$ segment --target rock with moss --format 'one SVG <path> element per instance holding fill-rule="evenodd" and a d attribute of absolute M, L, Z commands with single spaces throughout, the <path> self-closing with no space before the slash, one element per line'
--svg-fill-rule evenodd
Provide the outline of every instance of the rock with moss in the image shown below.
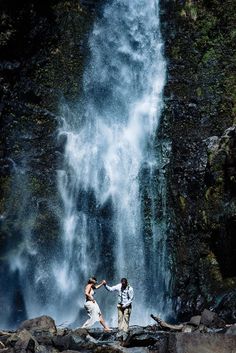
<path fill-rule="evenodd" d="M 167 59 L 167 81 L 164 92 L 165 103 L 159 135 L 160 140 L 168 139 L 171 143 L 170 162 L 166 167 L 167 183 L 167 212 L 169 216 L 169 252 L 171 257 L 172 293 L 178 317 L 187 320 L 192 313 L 198 314 L 203 306 L 210 307 L 214 300 L 230 288 L 235 288 L 235 243 L 232 230 L 235 229 L 235 162 L 234 132 L 236 97 L 236 81 L 232 71 L 236 63 L 235 31 L 233 23 L 235 22 L 235 2 L 230 0 L 223 3 L 217 0 L 205 1 L 170 1 L 160 1 L 162 32 L 165 44 L 165 55 Z"/>

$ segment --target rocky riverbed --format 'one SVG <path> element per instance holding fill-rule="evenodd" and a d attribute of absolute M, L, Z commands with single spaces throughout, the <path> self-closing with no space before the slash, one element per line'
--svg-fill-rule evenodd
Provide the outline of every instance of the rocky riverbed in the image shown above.
<path fill-rule="evenodd" d="M 114 328 L 109 332 L 105 332 L 99 328 L 84 329 L 80 328 L 75 329 L 56 327 L 54 320 L 48 316 L 43 316 L 22 322 L 16 331 L 0 331 L 0 353 L 57 353 L 57 352 L 70 353 L 76 352 L 87 353 L 93 352 L 98 353 L 121 353 L 119 352 L 142 353 L 152 352 L 161 353 L 236 353 L 236 325 L 227 325 L 214 313 L 208 310 L 204 310 L 201 315 L 193 317 L 189 322 L 179 325 L 170 325 L 160 320 L 156 324 L 145 327 L 136 326 L 132 326 L 128 334 L 123 334 Z"/>

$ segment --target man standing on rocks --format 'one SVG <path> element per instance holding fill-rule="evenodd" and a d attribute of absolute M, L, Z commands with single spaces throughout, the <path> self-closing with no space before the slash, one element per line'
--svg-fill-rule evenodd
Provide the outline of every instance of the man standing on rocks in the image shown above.
<path fill-rule="evenodd" d="M 128 332 L 129 327 L 129 323 L 132 307 L 132 302 L 134 297 L 133 288 L 129 285 L 127 280 L 126 278 L 122 278 L 120 283 L 116 285 L 111 287 L 107 285 L 106 281 L 104 285 L 107 290 L 111 292 L 117 291 L 118 293 L 118 302 L 117 306 L 118 310 L 118 329 L 121 331 Z"/>

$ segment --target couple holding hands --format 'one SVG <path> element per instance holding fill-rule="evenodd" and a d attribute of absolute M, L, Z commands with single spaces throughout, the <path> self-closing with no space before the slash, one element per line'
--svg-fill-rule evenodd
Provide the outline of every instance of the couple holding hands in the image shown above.
<path fill-rule="evenodd" d="M 112 287 L 108 286 L 105 280 L 102 281 L 98 284 L 95 277 L 90 277 L 85 288 L 85 308 L 88 314 L 89 318 L 82 327 L 85 328 L 90 328 L 97 320 L 104 327 L 104 331 L 110 331 L 110 329 L 105 322 L 103 318 L 99 307 L 94 297 L 95 290 L 103 286 L 110 292 L 118 292 L 118 302 L 117 306 L 118 312 L 118 329 L 121 331 L 127 332 L 129 327 L 129 323 L 132 306 L 133 296 L 134 298 L 133 289 L 128 283 L 127 278 L 122 278 L 120 283 Z"/>

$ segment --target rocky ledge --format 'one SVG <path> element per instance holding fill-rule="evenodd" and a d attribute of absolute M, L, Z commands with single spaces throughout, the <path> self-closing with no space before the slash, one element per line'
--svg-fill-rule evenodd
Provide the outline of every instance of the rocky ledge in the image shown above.
<path fill-rule="evenodd" d="M 204 309 L 202 315 L 192 317 L 188 323 L 177 325 L 171 325 L 153 316 L 156 324 L 145 327 L 135 326 L 131 327 L 128 334 L 123 335 L 115 328 L 109 332 L 105 332 L 98 328 L 88 329 L 90 330 L 80 328 L 76 329 L 62 328 L 56 327 L 54 320 L 50 317 L 46 316 L 42 316 L 34 319 L 24 321 L 16 331 L 0 331 L 0 353 L 55 353 L 59 352 L 68 353 L 78 352 L 83 353 L 88 353 L 92 352 L 99 353 L 128 353 L 145 353 L 149 352 L 164 353 L 201 353 L 205 352 L 210 353 L 236 353 L 236 325 L 227 325 L 214 313 Z"/>

